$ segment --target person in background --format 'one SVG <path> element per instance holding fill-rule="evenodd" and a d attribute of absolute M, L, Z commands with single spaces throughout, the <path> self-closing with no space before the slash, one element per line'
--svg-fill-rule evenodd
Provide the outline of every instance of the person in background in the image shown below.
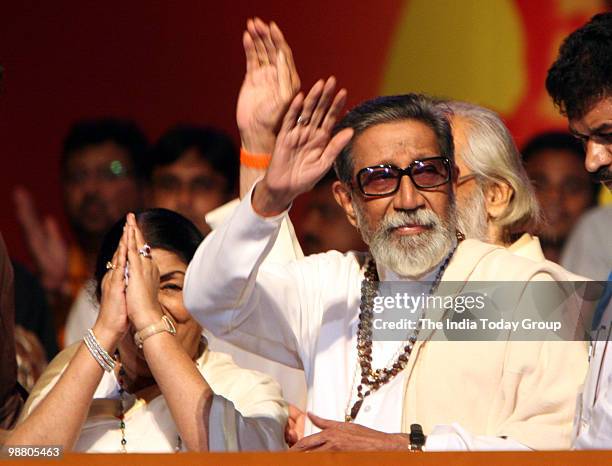
<path fill-rule="evenodd" d="M 4 430 L 12 428 L 16 422 L 26 398 L 27 394 L 17 381 L 17 364 L 15 350 L 14 300 L 13 277 L 13 272 L 10 260 L 2 235 L 0 233 L 0 445 L 5 434 Z"/>
<path fill-rule="evenodd" d="M 180 213 L 191 220 L 204 233 L 208 232 L 209 228 L 205 221 L 206 214 L 235 197 L 238 183 L 238 152 L 231 138 L 222 132 L 213 128 L 188 125 L 180 125 L 172 128 L 162 135 L 152 149 L 150 160 L 150 181 L 151 195 L 147 202 L 151 206 L 166 208 Z"/>
<path fill-rule="evenodd" d="M 24 266 L 18 262 L 13 260 L 12 262 L 15 276 L 15 321 L 17 325 L 34 334 L 44 349 L 45 360 L 49 361 L 58 353 L 57 337 L 53 320 L 53 315 L 49 307 L 44 289 L 37 278 Z"/>
<path fill-rule="evenodd" d="M 521 151 L 526 171 L 533 184 L 537 198 L 543 213 L 543 222 L 537 233 L 541 243 L 544 254 L 548 260 L 559 263 L 562 249 L 570 233 L 580 218 L 587 210 L 595 205 L 598 191 L 596 185 L 590 182 L 589 175 L 583 166 L 584 148 L 578 140 L 567 132 L 547 132 L 535 136 L 527 142 Z"/>
<path fill-rule="evenodd" d="M 41 218 L 37 212 L 31 195 L 23 188 L 16 188 L 14 196 L 18 218 L 22 227 L 36 266 L 40 280 L 46 291 L 53 310 L 59 345 L 64 347 L 64 330 L 68 315 L 77 313 L 79 307 L 92 308 L 86 288 L 86 281 L 91 278 L 96 254 L 104 234 L 116 220 L 130 211 L 140 208 L 143 202 L 142 195 L 146 172 L 145 158 L 148 147 L 146 138 L 134 122 L 112 118 L 80 120 L 71 127 L 64 141 L 60 162 L 61 187 L 65 211 L 76 243 L 69 245 L 61 233 L 57 221 L 51 217 Z"/>
<path fill-rule="evenodd" d="M 441 110 L 448 114 L 451 124 L 459 177 L 457 183 L 457 199 L 458 229 L 467 237 L 506 247 L 513 253 L 535 260 L 545 260 L 538 239 L 526 233 L 533 230 L 539 221 L 539 207 L 527 175 L 522 165 L 520 156 L 509 131 L 501 119 L 495 112 L 474 104 L 458 101 L 441 101 L 438 105 Z"/>
<path fill-rule="evenodd" d="M 569 35 L 560 47 L 558 57 L 549 70 L 546 81 L 546 87 L 555 104 L 568 119 L 570 132 L 582 142 L 585 148 L 584 166 L 591 174 L 594 181 L 602 183 L 608 189 L 612 189 L 612 12 L 597 14 L 587 23 Z M 574 449 L 609 449 L 612 444 L 612 352 L 610 348 L 612 329 L 612 237 L 612 206 L 597 208 L 582 218 L 568 242 L 561 261 L 571 270 L 597 280 L 607 280 L 606 291 L 600 300 L 593 321 L 593 341 L 591 346 L 589 371 L 578 400 L 574 425 Z"/>
<path fill-rule="evenodd" d="M 298 232 L 299 242 L 305 255 L 335 250 L 342 252 L 347 252 L 351 250 L 362 251 L 367 249 L 358 230 L 349 223 L 341 207 L 334 198 L 332 190 L 332 185 L 337 178 L 333 170 L 330 170 L 317 184 L 308 195 L 308 201 L 304 209 Z"/>

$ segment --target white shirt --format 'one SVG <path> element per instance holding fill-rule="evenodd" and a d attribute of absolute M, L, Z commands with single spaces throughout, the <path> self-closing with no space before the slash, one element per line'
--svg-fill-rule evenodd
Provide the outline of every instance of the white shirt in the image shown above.
<path fill-rule="evenodd" d="M 612 300 L 608 305 L 601 322 L 606 324 L 601 326 L 599 330 L 594 332 L 594 341 L 591 349 L 589 371 L 586 378 L 583 391 L 578 399 L 574 427 L 574 439 L 573 447 L 577 449 L 612 449 L 612 322 Z"/>
<path fill-rule="evenodd" d="M 592 209 L 583 215 L 573 230 L 562 252 L 561 265 L 572 272 L 596 280 L 602 281 L 606 280 L 612 268 L 612 204 Z"/>
<path fill-rule="evenodd" d="M 80 289 L 69 311 L 66 323 L 64 337 L 64 348 L 82 339 L 86 333 L 88 329 L 93 327 L 98 316 L 99 309 L 99 305 L 94 293 L 96 284 L 94 280 L 88 280 Z"/>
<path fill-rule="evenodd" d="M 230 219 L 208 236 L 198 249 L 187 271 L 184 290 L 185 304 L 196 319 L 215 334 L 245 349 L 290 366 L 304 369 L 307 381 L 307 410 L 324 418 L 343 421 L 356 399 L 354 394 L 359 378 L 353 383 L 357 358 L 356 339 L 361 290 L 363 255 L 351 252 L 344 255 L 335 251 L 308 257 L 301 261 L 281 266 L 264 260 L 273 247 L 286 213 L 275 217 L 263 218 L 254 213 L 248 195 Z M 401 432 L 406 376 L 403 371 L 396 378 L 366 398 L 354 422 L 379 431 L 391 433 Z M 517 442 L 498 438 L 472 436 L 458 426 L 445 426 L 439 436 L 435 431 L 428 438 L 428 449 L 520 449 L 525 447 Z M 372 368 L 384 367 L 396 352 L 401 342 L 374 341 Z M 307 421 L 304 435 L 319 431 Z M 388 272 L 379 269 L 381 281 L 393 279 Z"/>
<path fill-rule="evenodd" d="M 196 319 L 215 334 L 240 347 L 290 366 L 304 369 L 308 388 L 306 409 L 324 418 L 343 421 L 356 399 L 354 395 L 360 380 L 355 374 L 357 361 L 356 338 L 363 275 L 360 264 L 364 258 L 353 253 L 342 254 L 334 251 L 309 257 L 302 261 L 280 267 L 270 260 L 260 267 L 255 281 L 255 274 L 247 276 L 265 257 L 273 245 L 285 215 L 264 219 L 253 212 L 248 198 L 238 208 L 228 225 L 240 218 L 249 224 L 250 238 L 242 238 L 239 248 L 224 248 L 222 243 L 235 244 L 226 223 L 211 233 L 197 251 L 187 271 L 184 290 L 185 303 Z M 401 373 L 365 399 L 355 422 L 383 432 L 400 432 L 405 375 Z M 385 367 L 403 343 L 374 341 L 372 368 Z M 242 301 L 236 308 L 233 296 L 228 295 L 228 282 Z M 308 420 L 305 435 L 317 431 Z M 214 254 L 223 254 L 223 260 L 214 260 Z M 226 307 L 227 312 L 212 312 Z M 201 279 L 206 280 L 206 287 L 201 286 Z"/>

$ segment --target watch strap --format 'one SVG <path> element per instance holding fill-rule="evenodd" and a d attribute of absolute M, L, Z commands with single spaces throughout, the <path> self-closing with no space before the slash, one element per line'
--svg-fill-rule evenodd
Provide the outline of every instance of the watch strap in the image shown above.
<path fill-rule="evenodd" d="M 176 329 L 172 321 L 168 316 L 164 315 L 158 322 L 150 325 L 139 331 L 134 334 L 134 341 L 138 348 L 142 349 L 144 340 L 145 340 L 151 336 L 165 331 L 172 335 L 176 335 Z"/>

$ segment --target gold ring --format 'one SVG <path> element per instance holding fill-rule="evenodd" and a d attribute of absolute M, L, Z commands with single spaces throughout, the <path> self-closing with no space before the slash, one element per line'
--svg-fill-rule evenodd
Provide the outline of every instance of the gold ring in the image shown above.
<path fill-rule="evenodd" d="M 106 269 L 109 270 L 111 269 L 114 270 L 118 267 L 110 261 L 107 261 L 106 265 Z"/>

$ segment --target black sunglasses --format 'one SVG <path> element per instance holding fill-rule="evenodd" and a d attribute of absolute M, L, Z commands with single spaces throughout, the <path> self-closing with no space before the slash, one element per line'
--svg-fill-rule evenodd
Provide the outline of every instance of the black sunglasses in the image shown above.
<path fill-rule="evenodd" d="M 363 168 L 356 174 L 357 185 L 364 196 L 385 196 L 393 194 L 398 191 L 402 177 L 407 175 L 417 188 L 423 189 L 436 187 L 449 182 L 451 178 L 452 166 L 450 159 L 444 156 L 437 156 L 413 161 L 408 167 L 404 169 L 388 164 Z"/>

